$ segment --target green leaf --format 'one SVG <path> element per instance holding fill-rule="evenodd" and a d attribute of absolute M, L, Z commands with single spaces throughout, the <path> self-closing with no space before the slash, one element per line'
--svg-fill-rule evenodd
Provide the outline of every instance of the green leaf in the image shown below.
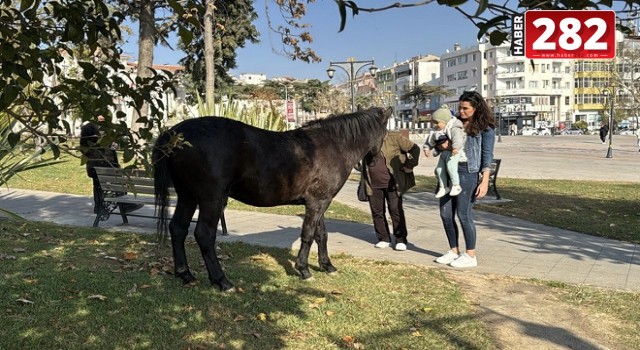
<path fill-rule="evenodd" d="M 343 0 L 334 0 L 338 6 L 338 8 L 340 16 L 340 27 L 338 32 L 342 32 L 344 30 L 346 23 L 346 6 Z"/>
<path fill-rule="evenodd" d="M 20 12 L 24 12 L 32 8 L 33 4 L 34 4 L 34 0 L 21 0 L 20 7 Z"/>
<path fill-rule="evenodd" d="M 479 0 L 479 3 L 478 8 L 474 16 L 476 17 L 483 13 L 487 8 L 489 3 L 488 0 Z"/>
<path fill-rule="evenodd" d="M 437 0 L 437 3 L 441 5 L 444 5 L 452 7 L 457 7 L 466 3 L 468 1 L 466 0 Z"/>
<path fill-rule="evenodd" d="M 7 141 L 9 144 L 10 148 L 14 148 L 18 143 L 20 140 L 20 135 L 12 132 L 7 135 Z"/>
<path fill-rule="evenodd" d="M 181 39 L 184 45 L 186 46 L 190 45 L 191 42 L 193 38 L 193 33 L 189 30 L 183 26 L 179 26 L 178 28 L 178 32 Z"/>
<path fill-rule="evenodd" d="M 490 43 L 495 46 L 498 46 L 502 44 L 507 38 L 508 34 L 498 30 L 491 32 L 490 37 Z"/>

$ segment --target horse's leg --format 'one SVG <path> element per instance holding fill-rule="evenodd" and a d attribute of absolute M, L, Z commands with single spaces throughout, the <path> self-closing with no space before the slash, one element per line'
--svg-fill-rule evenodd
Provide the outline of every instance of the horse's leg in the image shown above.
<path fill-rule="evenodd" d="M 183 197 L 179 197 L 177 203 L 174 213 L 169 226 L 174 259 L 174 264 L 175 276 L 181 278 L 184 284 L 187 284 L 196 280 L 189 270 L 184 244 L 188 233 L 188 228 L 195 211 L 197 204 L 192 200 L 186 200 L 184 194 Z"/>
<path fill-rule="evenodd" d="M 320 267 L 329 273 L 337 272 L 337 270 L 332 264 L 329 257 L 327 245 L 328 239 L 324 218 L 324 213 L 320 218 L 320 219 L 316 228 L 314 239 L 318 247 L 318 259 Z"/>
<path fill-rule="evenodd" d="M 227 279 L 222 269 L 217 256 L 215 244 L 216 240 L 217 227 L 223 204 L 221 200 L 214 200 L 205 202 L 200 204 L 200 211 L 198 221 L 194 233 L 195 238 L 198 244 L 208 272 L 211 283 L 219 286 L 222 291 L 233 291 L 235 286 Z"/>
<path fill-rule="evenodd" d="M 295 268 L 300 272 L 302 279 L 308 279 L 312 277 L 308 268 L 308 259 L 310 248 L 314 238 L 319 221 L 321 218 L 329 203 L 308 201 L 305 208 L 306 210 L 305 216 L 302 227 L 301 236 L 301 247 L 296 261 Z"/>

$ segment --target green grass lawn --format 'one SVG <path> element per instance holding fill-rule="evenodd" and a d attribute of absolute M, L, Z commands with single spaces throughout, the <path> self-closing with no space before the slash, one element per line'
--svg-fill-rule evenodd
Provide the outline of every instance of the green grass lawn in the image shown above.
<path fill-rule="evenodd" d="M 0 220 L 0 291 L 0 312 L 3 322 L 0 332 L 0 349 L 325 349 L 348 348 L 360 345 L 367 349 L 391 349 L 464 348 L 472 344 L 475 349 L 494 349 L 491 338 L 457 287 L 436 269 L 335 255 L 331 258 L 340 271 L 335 276 L 317 271 L 316 256 L 311 257 L 314 280 L 302 281 L 292 267 L 295 257 L 290 250 L 253 246 L 241 243 L 220 244 L 218 252 L 229 278 L 236 284 L 238 292 L 226 294 L 210 286 L 196 244 L 188 240 L 187 249 L 193 273 L 200 279 L 200 283 L 186 288 L 171 274 L 173 267 L 170 247 L 156 247 L 152 236 L 134 235 L 124 232 L 112 233 L 98 229 L 71 227 Z"/>

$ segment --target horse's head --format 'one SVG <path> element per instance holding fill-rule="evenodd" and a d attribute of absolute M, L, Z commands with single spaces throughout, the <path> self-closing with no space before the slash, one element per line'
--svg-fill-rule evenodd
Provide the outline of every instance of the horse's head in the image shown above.
<path fill-rule="evenodd" d="M 387 131 L 387 123 L 392 114 L 393 110 L 391 107 L 387 108 L 375 107 L 369 108 L 369 110 L 378 122 L 380 127 L 375 132 L 371 134 L 371 146 L 367 153 L 365 157 L 370 158 L 378 154 L 382 145 L 382 143 Z"/>

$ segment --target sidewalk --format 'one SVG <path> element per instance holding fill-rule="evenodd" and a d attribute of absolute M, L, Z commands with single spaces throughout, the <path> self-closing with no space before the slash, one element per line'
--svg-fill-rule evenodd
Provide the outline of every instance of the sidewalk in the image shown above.
<path fill-rule="evenodd" d="M 491 273 L 511 276 L 526 277 L 626 290 L 640 291 L 640 246 L 586 235 L 493 214 L 476 211 L 476 222 L 478 230 L 478 267 L 462 270 L 466 273 Z M 406 194 L 404 203 L 409 232 L 408 251 L 398 252 L 391 249 L 377 249 L 372 246 L 376 241 L 372 225 L 358 223 L 328 220 L 326 224 L 329 232 L 329 254 L 343 253 L 361 257 L 388 260 L 448 269 L 453 269 L 436 263 L 432 261 L 448 249 L 439 216 L 437 203 L 432 193 Z M 90 227 L 94 219 L 92 212 L 92 199 L 88 197 L 48 192 L 1 189 L 0 194 L 0 206 L 29 220 L 54 222 L 60 224 Z M 241 241 L 252 244 L 295 249 L 299 249 L 299 239 L 302 217 L 229 210 L 225 213 L 230 236 L 219 236 L 220 241 Z M 123 226 L 118 215 L 105 222 L 101 222 L 100 227 L 111 230 L 145 233 L 155 233 L 155 220 L 131 217 L 129 225 Z M 368 204 L 356 200 L 356 183 L 349 181 L 335 199 L 340 202 L 369 212 Z M 141 209 L 152 213 L 154 208 L 146 207 Z"/>

